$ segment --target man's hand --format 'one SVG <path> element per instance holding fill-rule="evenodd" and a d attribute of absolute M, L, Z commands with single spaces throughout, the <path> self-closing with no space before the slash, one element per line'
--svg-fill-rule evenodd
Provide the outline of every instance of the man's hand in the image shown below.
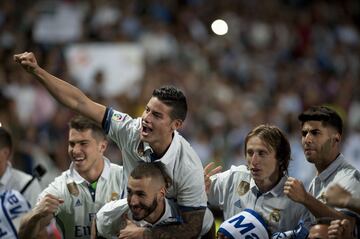
<path fill-rule="evenodd" d="M 346 190 L 339 185 L 337 184 L 334 185 L 328 188 L 325 194 L 326 204 L 331 206 L 345 208 L 348 206 L 349 201 L 350 201 L 352 196 L 351 193 Z"/>
<path fill-rule="evenodd" d="M 205 166 L 204 171 L 204 175 L 205 187 L 206 193 L 209 193 L 211 186 L 211 182 L 210 178 L 211 176 L 220 172 L 221 172 L 222 168 L 222 166 L 218 166 L 215 168 L 213 168 L 215 163 L 213 162 L 212 162 Z"/>
<path fill-rule="evenodd" d="M 43 198 L 41 200 L 34 209 L 34 214 L 36 214 L 40 216 L 41 217 L 46 217 L 55 213 L 56 213 L 59 207 L 64 201 L 63 199 L 60 199 L 50 194 L 48 194 Z"/>
<path fill-rule="evenodd" d="M 13 57 L 15 61 L 16 62 L 20 64 L 27 72 L 32 73 L 36 70 L 35 69 L 39 68 L 37 61 L 33 53 L 31 52 L 25 52 L 23 53 L 14 55 Z"/>
<path fill-rule="evenodd" d="M 288 177 L 287 181 L 285 182 L 284 191 L 285 195 L 286 195 L 292 200 L 299 203 L 304 204 L 308 195 L 301 181 L 291 177 Z"/>
<path fill-rule="evenodd" d="M 126 220 L 126 226 L 124 229 L 120 230 L 119 239 L 139 239 L 146 238 L 146 236 L 144 234 L 146 228 L 139 227 L 126 217 L 123 219 Z"/>
<path fill-rule="evenodd" d="M 338 239 L 343 238 L 350 239 L 354 238 L 352 235 L 351 225 L 350 224 L 349 220 L 345 219 L 341 220 L 335 220 L 331 221 L 331 225 L 328 228 L 328 235 L 329 239 Z"/>

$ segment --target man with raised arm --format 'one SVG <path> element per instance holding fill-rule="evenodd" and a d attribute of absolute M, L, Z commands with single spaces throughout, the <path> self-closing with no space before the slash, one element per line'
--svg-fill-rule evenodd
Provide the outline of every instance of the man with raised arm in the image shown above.
<path fill-rule="evenodd" d="M 176 238 L 194 238 L 209 232 L 206 236 L 214 237 L 213 224 L 213 218 L 207 207 L 202 165 L 200 160 L 195 152 L 189 144 L 177 131 L 183 124 L 186 117 L 187 109 L 186 99 L 182 92 L 174 87 L 164 87 L 155 89 L 140 118 L 134 119 L 127 114 L 94 102 L 77 88 L 50 74 L 39 66 L 33 53 L 26 52 L 14 56 L 14 60 L 30 73 L 61 103 L 71 109 L 92 119 L 100 125 L 108 135 L 121 148 L 124 168 L 124 183 L 132 169 L 141 161 L 150 162 L 159 160 L 166 165 L 166 169 L 173 181 L 173 185 L 167 193 L 167 197 L 175 200 L 180 208 L 184 223 L 158 228 L 153 228 L 147 231 L 147 238 L 171 237 Z M 146 231 L 139 227 L 142 232 Z"/>

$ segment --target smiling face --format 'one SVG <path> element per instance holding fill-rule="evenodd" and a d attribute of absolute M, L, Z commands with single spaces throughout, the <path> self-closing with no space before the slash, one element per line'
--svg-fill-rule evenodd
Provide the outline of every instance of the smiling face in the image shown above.
<path fill-rule="evenodd" d="M 130 176 L 128 181 L 128 185 L 127 189 L 128 193 L 127 199 L 130 210 L 131 210 L 133 219 L 138 221 L 145 220 L 151 223 L 156 222 L 161 215 L 163 208 L 163 204 L 164 193 L 159 191 L 159 183 L 157 183 L 149 177 L 144 177 L 139 179 L 135 179 Z"/>
<path fill-rule="evenodd" d="M 71 128 L 69 131 L 69 136 L 68 153 L 73 163 L 75 170 L 83 177 L 89 181 L 96 180 L 101 173 L 103 168 L 103 154 L 105 150 L 108 142 L 104 139 L 98 139 L 93 136 L 91 128 L 83 131 L 79 131 L 75 129 Z"/>
<path fill-rule="evenodd" d="M 157 154 L 161 154 L 167 149 L 171 142 L 173 132 L 181 126 L 182 121 L 178 119 L 175 120 L 171 119 L 170 115 L 172 108 L 163 103 L 156 97 L 152 97 L 148 103 L 142 115 L 142 128 L 140 136 L 141 140 L 150 144 L 150 145 Z"/>
<path fill-rule="evenodd" d="M 318 170 L 327 167 L 336 157 L 338 153 L 337 147 L 336 145 L 338 144 L 340 135 L 331 127 L 327 127 L 323 125 L 321 121 L 308 121 L 303 123 L 302 130 L 302 144 L 304 152 L 306 158 L 310 163 L 314 163 Z"/>
<path fill-rule="evenodd" d="M 280 177 L 280 169 L 278 161 L 276 158 L 276 154 L 274 149 L 269 145 L 265 144 L 263 140 L 258 136 L 256 135 L 249 138 L 247 142 L 246 149 L 246 159 L 248 163 L 248 167 L 255 182 L 260 189 L 263 184 L 266 188 L 266 190 L 270 188 L 275 185 L 278 181 Z"/>

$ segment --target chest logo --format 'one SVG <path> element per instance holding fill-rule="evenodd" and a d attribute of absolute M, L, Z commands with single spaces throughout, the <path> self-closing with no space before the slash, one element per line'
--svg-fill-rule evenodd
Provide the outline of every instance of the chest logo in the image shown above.
<path fill-rule="evenodd" d="M 115 192 L 113 192 L 112 191 L 110 200 L 113 201 L 120 199 L 119 198 L 119 194 Z"/>
<path fill-rule="evenodd" d="M 273 208 L 273 210 L 270 214 L 269 217 L 269 221 L 279 222 L 281 218 L 280 211 L 280 209 Z"/>
<path fill-rule="evenodd" d="M 76 204 L 75 202 L 75 207 L 83 206 L 82 205 L 82 204 L 80 200 L 81 199 L 77 199 Z"/>
<path fill-rule="evenodd" d="M 249 191 L 250 185 L 249 183 L 245 181 L 241 181 L 237 187 L 237 192 L 239 196 L 243 196 L 245 194 Z"/>

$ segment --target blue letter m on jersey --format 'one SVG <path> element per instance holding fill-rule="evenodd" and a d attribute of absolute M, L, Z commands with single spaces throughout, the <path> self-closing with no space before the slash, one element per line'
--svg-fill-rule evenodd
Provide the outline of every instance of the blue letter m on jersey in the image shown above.
<path fill-rule="evenodd" d="M 235 222 L 234 227 L 238 229 L 240 229 L 240 233 L 243 234 L 244 234 L 250 231 L 256 227 L 251 223 L 246 223 L 242 224 L 245 218 L 243 215 L 240 215 L 240 216 L 233 219 L 228 222 L 231 223 Z"/>

